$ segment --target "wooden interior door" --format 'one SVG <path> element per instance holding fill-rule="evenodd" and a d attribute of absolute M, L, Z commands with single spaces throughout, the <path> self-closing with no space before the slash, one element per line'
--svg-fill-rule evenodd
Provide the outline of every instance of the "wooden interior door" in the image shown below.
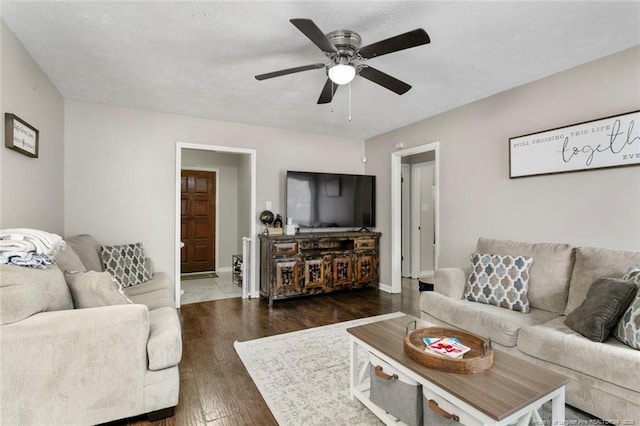
<path fill-rule="evenodd" d="M 181 273 L 202 272 L 215 270 L 215 222 L 216 207 L 215 203 L 216 185 L 216 172 L 182 170 L 181 175 L 181 240 L 184 244 L 181 250 Z"/>

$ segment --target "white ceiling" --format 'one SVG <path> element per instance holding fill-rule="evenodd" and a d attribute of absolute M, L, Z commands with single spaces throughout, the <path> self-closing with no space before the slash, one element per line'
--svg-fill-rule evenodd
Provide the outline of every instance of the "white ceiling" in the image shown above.
<path fill-rule="evenodd" d="M 354 1 L 168 2 L 56 1 L 34 2 L 2 0 L 1 16 L 66 99 L 93 102 L 362 139 L 376 135 L 624 49 L 640 43 L 640 1 L 616 2 L 551 2 L 474 2 L 438 1 L 384 2 Z M 360 33 L 363 46 L 417 28 L 424 28 L 430 36 L 432 43 L 369 60 L 370 65 L 414 86 L 402 97 L 358 76 L 352 84 L 352 121 L 348 121 L 348 87 L 340 87 L 332 104 L 316 105 L 326 77 L 322 68 L 263 81 L 254 80 L 254 75 L 281 69 L 327 61 L 323 53 L 291 24 L 289 18 L 311 18 L 325 33 L 342 28 Z"/>

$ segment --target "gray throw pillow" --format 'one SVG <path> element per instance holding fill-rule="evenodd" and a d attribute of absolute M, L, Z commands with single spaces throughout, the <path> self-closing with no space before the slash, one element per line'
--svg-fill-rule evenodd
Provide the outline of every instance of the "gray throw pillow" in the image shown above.
<path fill-rule="evenodd" d="M 68 238 L 65 240 L 70 247 L 74 250 L 87 270 L 99 271 L 99 272 L 103 271 L 100 255 L 100 244 L 93 236 L 86 234 L 83 234 Z"/>
<path fill-rule="evenodd" d="M 55 256 L 56 262 L 59 267 L 63 272 L 82 271 L 86 271 L 87 269 L 71 245 L 67 244 L 65 248 L 57 253 Z"/>
<path fill-rule="evenodd" d="M 14 323 L 41 312 L 73 309 L 73 303 L 71 295 L 63 274 L 57 265 L 44 269 L 29 268 L 14 265 L 0 264 L 0 325 Z"/>
<path fill-rule="evenodd" d="M 148 281 L 152 278 L 152 274 L 145 259 L 142 243 L 111 246 L 101 246 L 101 253 L 104 270 L 111 273 L 124 287 L 128 287 Z"/>
<path fill-rule="evenodd" d="M 612 329 L 616 324 L 635 296 L 637 291 L 636 285 L 632 282 L 614 278 L 603 277 L 594 282 L 590 287 L 583 303 L 570 313 L 565 320 L 565 325 L 593 341 L 604 342 L 609 336 Z"/>
<path fill-rule="evenodd" d="M 114 305 L 131 304 L 132 302 L 126 295 L 117 281 L 107 272 L 84 271 L 86 272 L 66 272 L 65 277 L 72 296 L 75 308 L 80 309 Z"/>

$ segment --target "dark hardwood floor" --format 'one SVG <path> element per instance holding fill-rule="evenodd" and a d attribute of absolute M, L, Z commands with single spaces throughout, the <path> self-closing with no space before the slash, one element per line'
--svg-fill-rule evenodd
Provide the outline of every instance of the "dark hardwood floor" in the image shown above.
<path fill-rule="evenodd" d="M 197 303 L 185 305 L 180 309 L 183 335 L 183 355 L 180 367 L 180 400 L 173 417 L 152 423 L 142 417 L 116 423 L 134 425 L 276 425 L 275 420 L 236 353 L 233 344 L 235 340 L 244 341 L 309 328 L 398 311 L 417 316 L 419 295 L 416 280 L 404 280 L 402 294 L 390 294 L 374 289 L 332 294 L 278 301 L 270 308 L 265 300 L 257 299 L 244 300 L 239 298 Z"/>

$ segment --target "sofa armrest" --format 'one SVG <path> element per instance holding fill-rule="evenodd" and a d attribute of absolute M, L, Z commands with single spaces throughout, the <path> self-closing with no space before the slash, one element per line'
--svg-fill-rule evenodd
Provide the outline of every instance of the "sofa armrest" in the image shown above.
<path fill-rule="evenodd" d="M 464 293 L 464 289 L 470 272 L 469 268 L 451 267 L 435 270 L 434 289 L 436 292 L 455 299 L 461 299 Z"/>
<path fill-rule="evenodd" d="M 39 313 L 26 319 L 0 328 L 0 374 L 3 383 L 0 391 L 1 423 L 14 424 L 94 424 L 113 419 L 129 417 L 144 411 L 144 384 L 147 367 L 147 343 L 149 335 L 149 312 L 144 305 L 118 305 L 104 307 Z"/>

